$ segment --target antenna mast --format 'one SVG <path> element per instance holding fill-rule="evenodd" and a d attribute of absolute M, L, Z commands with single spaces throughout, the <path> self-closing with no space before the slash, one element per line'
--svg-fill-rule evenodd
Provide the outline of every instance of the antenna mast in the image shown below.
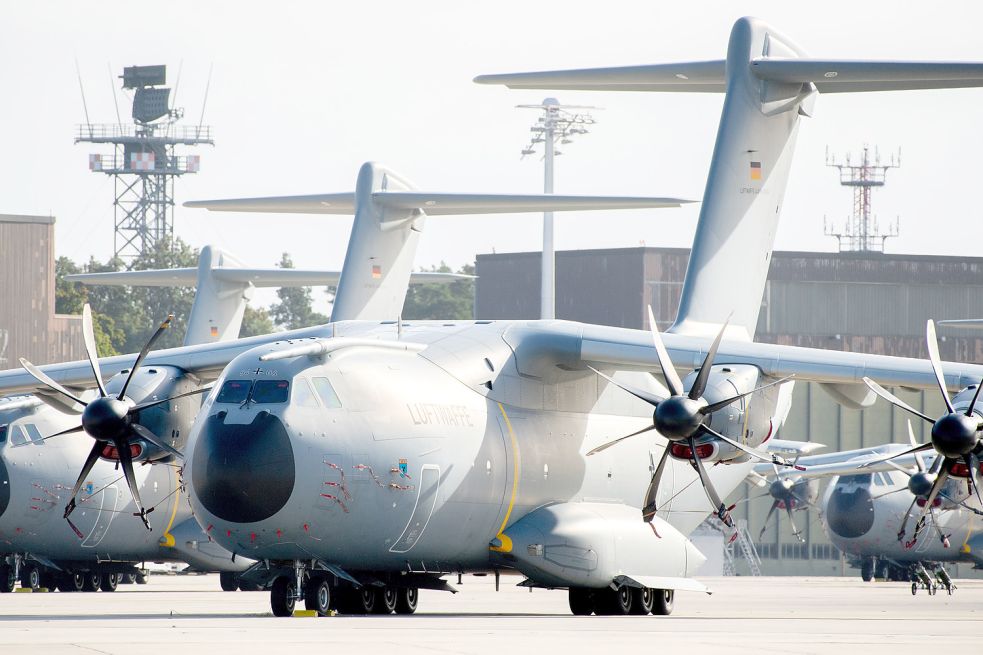
<path fill-rule="evenodd" d="M 846 220 L 844 227 L 841 231 L 837 231 L 824 219 L 824 233 L 837 239 L 840 252 L 884 252 L 884 244 L 887 238 L 899 236 L 899 218 L 889 225 L 886 232 L 881 232 L 876 216 L 872 212 L 871 197 L 874 187 L 883 187 L 886 183 L 886 170 L 900 167 L 900 149 L 896 156 L 892 154 L 889 164 L 881 164 L 879 153 L 875 150 L 872 161 L 869 147 L 865 144 L 862 151 L 862 159 L 860 165 L 852 165 L 850 154 L 846 155 L 844 164 L 830 157 L 827 149 L 826 166 L 839 170 L 841 186 L 853 187 L 853 215 Z"/>

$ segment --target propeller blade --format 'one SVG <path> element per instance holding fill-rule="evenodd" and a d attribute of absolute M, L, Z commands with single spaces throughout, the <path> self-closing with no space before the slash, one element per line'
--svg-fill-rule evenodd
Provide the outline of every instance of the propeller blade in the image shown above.
<path fill-rule="evenodd" d="M 80 425 L 52 434 L 42 438 L 41 442 L 55 437 L 77 432 L 83 432 L 85 428 L 81 425 Z M 32 445 L 36 443 L 34 440 L 11 446 L 15 448 Z"/>
<path fill-rule="evenodd" d="M 975 494 L 982 507 L 983 505 L 983 496 L 981 496 L 979 481 L 979 470 L 980 462 L 976 454 L 971 452 L 964 456 L 964 462 L 969 468 L 969 480 Z"/>
<path fill-rule="evenodd" d="M 723 325 L 718 333 L 706 355 L 695 380 L 687 396 L 692 400 L 697 400 L 703 396 L 709 377 L 716 353 L 725 331 L 729 322 L 729 318 Z"/>
<path fill-rule="evenodd" d="M 179 459 L 183 459 L 183 454 L 165 442 L 151 431 L 139 423 L 131 423 L 130 428 L 140 437 L 154 445 L 166 451 Z"/>
<path fill-rule="evenodd" d="M 927 442 L 924 444 L 920 444 L 915 447 L 899 453 L 891 455 L 887 457 L 865 463 L 857 467 L 858 469 L 862 469 L 906 455 L 934 448 L 931 442 Z"/>
<path fill-rule="evenodd" d="M 906 533 L 906 527 L 909 520 L 911 516 L 912 511 L 916 504 L 918 499 L 916 496 L 905 513 L 901 526 L 897 535 L 897 538 L 899 542 L 903 540 Z"/>
<path fill-rule="evenodd" d="M 664 399 L 660 398 L 649 392 L 627 385 L 619 383 L 609 376 L 590 366 L 587 366 L 594 372 L 616 386 L 655 407 Z"/>
<path fill-rule="evenodd" d="M 164 399 L 149 402 L 134 406 L 128 412 L 132 414 L 151 407 L 169 402 L 174 400 L 193 395 L 205 393 L 212 389 L 212 385 L 208 385 L 189 392 L 183 393 Z"/>
<path fill-rule="evenodd" d="M 970 404 L 966 412 L 966 417 L 972 417 L 975 406 L 977 401 L 980 394 L 981 388 L 983 388 L 983 379 L 977 387 L 976 391 Z"/>
<path fill-rule="evenodd" d="M 882 498 L 904 491 L 908 491 L 908 488 L 905 486 L 898 489 L 881 494 L 877 496 L 872 496 L 872 500 L 876 500 Z"/>
<path fill-rule="evenodd" d="M 667 445 L 662 455 L 645 494 L 645 501 L 643 507 L 643 520 L 650 523 L 656 514 L 657 510 L 657 497 L 658 489 L 663 471 L 669 454 L 669 449 Z"/>
<path fill-rule="evenodd" d="M 792 533 L 797 539 L 800 543 L 804 543 L 805 541 L 797 527 L 794 522 L 792 513 L 792 509 L 786 504 L 786 511 L 789 521 Z"/>
<path fill-rule="evenodd" d="M 701 414 L 708 414 L 723 408 L 740 399 L 770 387 L 781 384 L 795 377 L 794 375 L 790 375 L 767 384 L 758 387 L 752 390 L 732 397 L 728 399 L 707 405 L 699 410 Z"/>
<path fill-rule="evenodd" d="M 124 474 L 130 490 L 133 500 L 139 511 L 136 515 L 141 517 L 148 530 L 151 529 L 146 517 L 147 512 L 144 508 L 141 500 L 133 466 L 132 456 L 129 447 L 129 443 L 123 439 L 119 439 L 115 443 Z"/>
<path fill-rule="evenodd" d="M 591 456 L 598 453 L 627 439 L 655 429 L 655 424 L 642 429 L 620 438 L 610 441 L 595 448 L 586 453 L 586 456 Z"/>
<path fill-rule="evenodd" d="M 726 507 L 721 500 L 712 483 L 697 451 L 697 445 L 694 437 L 689 437 L 687 441 L 690 447 L 693 459 L 700 479 L 708 498 L 715 509 L 715 513 L 721 520 L 725 520 L 727 513 Z"/>
<path fill-rule="evenodd" d="M 953 413 L 954 411 L 945 383 L 942 368 L 934 322 L 930 318 L 926 325 L 926 340 L 929 357 L 932 367 L 942 395 L 949 413 Z"/>
<path fill-rule="evenodd" d="M 684 391 L 682 382 L 677 372 L 674 367 L 662 340 L 650 304 L 647 308 L 650 322 L 650 329 L 654 345 L 663 375 L 669 390 L 672 395 L 681 395 Z"/>
<path fill-rule="evenodd" d="M 82 318 L 83 338 L 87 356 L 97 385 L 102 397 L 107 396 L 98 361 L 98 354 L 95 343 L 93 323 L 91 313 L 91 308 L 87 302 L 83 307 Z"/>
<path fill-rule="evenodd" d="M 806 470 L 805 467 L 800 466 L 789 463 L 776 455 L 768 453 L 763 453 L 757 450 L 747 446 L 720 433 L 705 425 L 700 428 L 706 432 L 726 442 L 745 453 L 763 462 L 771 463 L 775 466 L 793 467 L 797 470 Z"/>
<path fill-rule="evenodd" d="M 943 466 L 939 472 L 928 496 L 925 504 L 920 513 L 919 518 L 916 524 L 914 539 L 916 541 L 919 533 L 924 524 L 925 517 L 932 508 L 932 506 L 941 489 L 948 477 L 949 473 L 949 466 Z"/>
<path fill-rule="evenodd" d="M 903 473 L 909 477 L 913 477 L 913 473 L 907 469 L 892 461 L 889 460 L 884 463 L 886 463 L 893 468 Z M 921 468 L 918 472 L 924 472 Z M 920 455 L 917 452 L 916 457 Z"/>
<path fill-rule="evenodd" d="M 43 384 L 55 391 L 84 406 L 88 403 L 69 391 L 50 377 L 37 367 L 24 358 L 19 359 L 22 366 L 30 375 Z"/>
<path fill-rule="evenodd" d="M 95 441 L 92 448 L 85 461 L 75 484 L 72 490 L 69 501 L 65 508 L 64 517 L 67 519 L 76 506 L 76 497 L 85 479 L 88 475 L 99 458 L 105 442 Z"/>
<path fill-rule="evenodd" d="M 167 328 L 169 328 L 174 317 L 171 313 L 160 325 L 145 345 L 138 355 L 117 397 L 118 401 L 124 398 L 126 390 L 135 373 L 155 343 Z"/>
<path fill-rule="evenodd" d="M 899 399 L 873 380 L 867 377 L 862 377 L 864 383 L 879 396 L 898 407 L 915 415 L 930 423 L 935 423 L 935 420 L 913 408 Z"/>
<path fill-rule="evenodd" d="M 778 508 L 779 502 L 778 500 L 774 500 L 768 512 L 764 521 L 763 526 L 759 534 L 759 541 L 761 540 L 767 528 L 768 523 L 774 513 Z"/>
<path fill-rule="evenodd" d="M 926 466 L 924 460 L 919 452 L 915 452 L 915 459 L 918 471 L 921 472 L 926 472 Z M 913 430 L 910 419 L 907 419 L 907 425 L 909 441 L 912 446 L 917 446 L 917 442 Z"/>

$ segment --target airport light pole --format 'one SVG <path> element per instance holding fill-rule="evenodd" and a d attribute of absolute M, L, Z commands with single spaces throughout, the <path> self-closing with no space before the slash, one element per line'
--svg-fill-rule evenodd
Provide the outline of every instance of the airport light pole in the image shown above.
<path fill-rule="evenodd" d="M 541 143 L 544 145 L 544 193 L 551 195 L 554 191 L 554 157 L 564 153 L 555 147 L 558 141 L 562 146 L 573 142 L 571 137 L 589 133 L 585 126 L 592 125 L 596 122 L 586 110 L 597 109 L 593 107 L 561 105 L 556 98 L 547 98 L 539 105 L 519 105 L 518 108 L 538 109 L 543 113 L 531 129 L 532 135 L 531 141 L 521 152 L 523 158 L 536 153 L 536 146 Z M 555 257 L 553 211 L 543 213 L 543 238 L 541 268 L 540 319 L 555 319 Z"/>

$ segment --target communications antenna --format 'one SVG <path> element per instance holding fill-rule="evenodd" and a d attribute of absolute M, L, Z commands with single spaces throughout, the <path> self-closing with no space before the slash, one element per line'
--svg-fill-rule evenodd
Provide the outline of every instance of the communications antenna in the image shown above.
<path fill-rule="evenodd" d="M 556 148 L 557 144 L 564 146 L 572 143 L 574 137 L 589 133 L 587 127 L 596 123 L 595 119 L 586 111 L 599 108 L 585 106 L 561 105 L 556 98 L 545 98 L 541 104 L 531 105 L 518 105 L 517 108 L 537 109 L 543 113 L 531 129 L 532 135 L 531 140 L 521 152 L 522 158 L 535 154 L 540 143 L 544 146 L 544 193 L 552 194 L 554 183 L 554 158 L 564 153 Z M 555 319 L 555 259 L 553 211 L 543 213 L 543 247 L 541 267 L 541 304 L 540 319 Z"/>
<path fill-rule="evenodd" d="M 89 170 L 114 177 L 114 255 L 123 259 L 134 259 L 155 249 L 160 243 L 173 243 L 175 180 L 182 175 L 198 173 L 200 166 L 200 155 L 177 155 L 177 146 L 214 145 L 210 125 L 184 126 L 177 125 L 184 114 L 183 109 L 169 107 L 171 89 L 166 87 L 166 67 L 162 65 L 125 67 L 122 76 L 122 88 L 133 92 L 132 124 L 91 124 L 86 111 L 86 123 L 78 126 L 75 143 L 81 142 L 112 145 L 112 153 L 89 154 Z"/>
<path fill-rule="evenodd" d="M 895 157 L 893 153 L 889 163 L 882 165 L 879 153 L 875 150 L 872 161 L 869 147 L 865 144 L 862 151 L 861 163 L 857 165 L 851 164 L 851 156 L 847 154 L 843 163 L 830 156 L 827 147 L 826 166 L 839 170 L 841 186 L 853 187 L 853 214 L 846 221 L 842 230 L 838 231 L 824 219 L 824 231 L 826 235 L 837 238 L 840 252 L 883 252 L 886 239 L 899 235 L 899 219 L 896 217 L 894 222 L 888 226 L 886 232 L 881 231 L 876 217 L 871 211 L 871 196 L 873 188 L 885 186 L 886 180 L 886 173 L 888 169 L 900 167 L 900 149 Z"/>

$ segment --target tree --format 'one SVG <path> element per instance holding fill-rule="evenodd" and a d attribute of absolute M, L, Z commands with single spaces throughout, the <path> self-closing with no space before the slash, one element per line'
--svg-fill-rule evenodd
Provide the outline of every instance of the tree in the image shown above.
<path fill-rule="evenodd" d="M 307 287 L 288 287 L 277 289 L 277 295 L 280 300 L 269 308 L 269 314 L 276 326 L 285 329 L 294 329 L 324 324 L 329 321 L 328 317 L 313 311 L 312 304 L 311 289 Z M 288 253 L 283 253 L 281 260 L 277 265 L 282 268 L 294 268 L 293 262 Z"/>
<path fill-rule="evenodd" d="M 247 305 L 244 314 L 239 336 L 246 337 L 274 333 L 274 325 L 269 313 L 265 308 L 253 308 Z"/>
<path fill-rule="evenodd" d="M 402 315 L 404 319 L 424 320 L 429 319 L 449 319 L 468 320 L 474 317 L 474 280 L 456 280 L 449 284 L 437 284 L 411 285 L 407 293 Z M 452 269 L 442 261 L 439 267 L 431 267 L 430 271 L 449 273 Z M 466 264 L 457 272 L 474 276 L 474 265 Z"/>

